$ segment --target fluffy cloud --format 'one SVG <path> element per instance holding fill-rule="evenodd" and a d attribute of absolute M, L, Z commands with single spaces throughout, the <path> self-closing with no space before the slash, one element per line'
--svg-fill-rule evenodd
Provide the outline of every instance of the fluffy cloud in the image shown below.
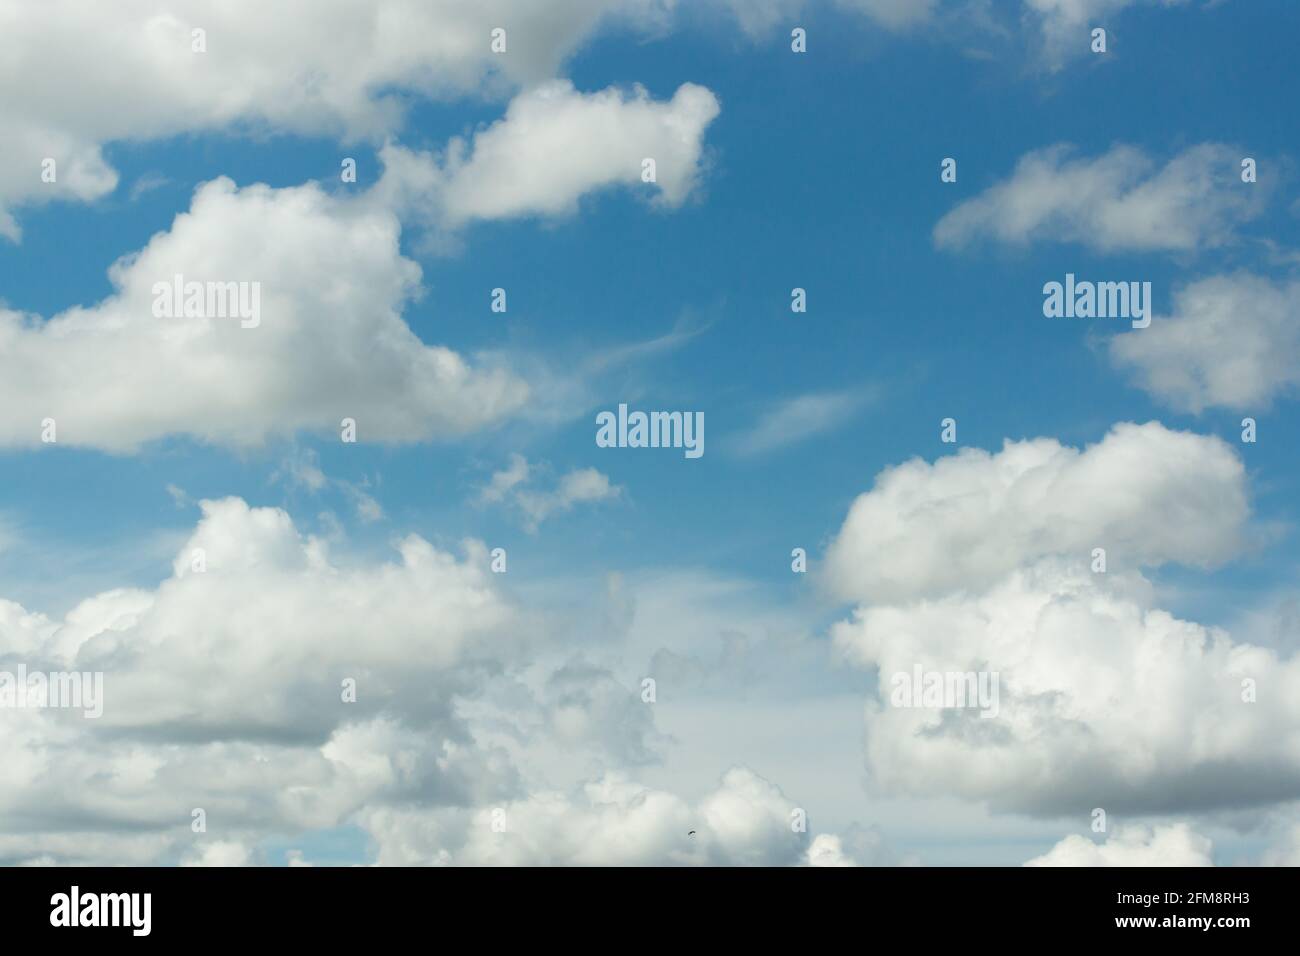
<path fill-rule="evenodd" d="M 821 834 L 816 837 L 809 848 L 807 856 L 809 866 L 816 867 L 835 867 L 839 868 L 852 867 L 859 865 L 845 853 L 840 837 L 830 834 Z"/>
<path fill-rule="evenodd" d="M 0 635 L 0 668 L 104 673 L 102 717 L 93 720 L 67 710 L 0 708 L 0 755 L 7 767 L 0 795 L 10 860 L 56 852 L 62 832 L 80 830 L 103 838 L 104 860 L 230 859 L 229 847 L 204 848 L 208 840 L 250 846 L 268 834 L 338 824 L 367 801 L 414 799 L 454 804 L 489 799 L 515 791 L 516 773 L 494 748 L 468 748 L 469 732 L 453 706 L 457 695 L 475 690 L 518 646 L 516 613 L 496 589 L 483 545 L 470 542 L 462 561 L 413 536 L 400 543 L 401 562 L 346 568 L 333 564 L 322 540 L 300 536 L 285 513 L 229 500 L 203 503 L 204 517 L 177 556 L 173 575 L 152 591 L 110 591 L 86 600 L 60 621 L 9 612 Z M 206 811 L 210 836 L 190 833 L 190 809 Z M 95 853 L 93 840 L 81 847 L 58 859 L 79 860 Z M 343 701 L 344 680 L 356 681 L 356 702 Z M 134 850 L 119 846 L 125 832 L 138 834 Z"/>
<path fill-rule="evenodd" d="M 85 600 L 59 621 L 0 601 L 0 671 L 100 671 L 105 675 L 103 715 L 96 720 L 62 709 L 0 707 L 0 860 L 10 863 L 186 863 L 215 866 L 262 862 L 267 839 L 352 823 L 369 831 L 380 862 L 801 864 L 811 836 L 791 828 L 792 802 L 773 784 L 744 769 L 733 769 L 699 801 L 642 786 L 621 772 L 606 772 L 568 792 L 529 782 L 497 738 L 503 733 L 533 753 L 539 745 L 598 756 L 625 767 L 653 759 L 653 711 L 605 669 L 573 663 L 550 669 L 546 656 L 573 652 L 541 608 L 524 608 L 502 591 L 481 543 L 467 542 L 459 559 L 414 536 L 398 541 L 399 561 L 379 563 L 337 559 L 323 540 L 301 534 L 285 512 L 229 499 L 202 503 L 203 518 L 176 557 L 173 574 L 155 589 L 109 591 Z M 191 831 L 193 809 L 204 810 L 207 831 Z M 344 701 L 343 680 L 355 679 L 355 701 Z M 492 829 L 497 808 L 505 810 L 505 832 Z"/>
<path fill-rule="evenodd" d="M 203 185 L 170 229 L 110 268 L 115 293 L 95 306 L 72 308 L 46 321 L 0 309 L 0 399 L 9 411 L 0 427 L 0 445 L 37 445 L 45 418 L 55 419 L 58 442 L 125 452 L 151 440 L 179 433 L 227 445 L 253 445 L 297 432 L 337 430 L 345 417 L 356 420 L 359 441 L 413 441 L 455 436 L 495 424 L 525 406 L 530 388 L 508 369 L 477 367 L 450 349 L 422 344 L 402 320 L 402 308 L 420 292 L 420 268 L 401 254 L 399 215 L 426 218 L 441 233 L 473 219 L 568 212 L 583 194 L 620 182 L 639 182 L 642 156 L 656 157 L 659 195 L 669 205 L 682 202 L 697 179 L 704 131 L 719 110 L 709 91 L 687 84 L 669 102 L 654 102 L 643 92 L 578 94 L 566 82 L 542 86 L 513 100 L 504 119 L 475 135 L 472 146 L 454 139 L 441 161 L 391 145 L 384 149 L 385 174 L 376 188 L 351 198 L 333 198 L 313 183 L 295 188 L 237 187 L 225 177 Z M 189 282 L 258 283 L 258 318 L 161 318 L 155 314 L 156 285 L 179 275 Z M 534 501 L 534 524 L 555 509 L 600 495 L 589 475 L 572 477 L 561 499 Z"/>
<path fill-rule="evenodd" d="M 0 0 L 0 85 L 24 92 L 0 103 L 0 235 L 17 239 L 21 230 L 12 210 L 23 204 L 99 198 L 117 188 L 118 176 L 103 156 L 106 144 L 210 131 L 283 132 L 379 142 L 400 132 L 411 97 L 501 96 L 553 80 L 565 60 L 607 22 L 662 29 L 678 6 L 676 0 L 555 0 L 543 5 L 519 0 L 382 0 L 360 5 L 347 0 L 285 0 L 271 8 L 255 0 L 230 0 L 220 5 L 127 0 L 108 5 L 91 0 L 49 0 L 37 8 L 21 0 Z M 463 171 L 468 194 L 447 203 L 452 216 L 497 210 L 510 201 L 549 215 L 573 201 L 561 191 L 552 199 L 528 175 L 517 193 L 502 198 L 483 194 L 479 174 L 495 162 L 519 171 L 517 162 L 489 151 Z M 1040 19 L 1051 49 L 1063 48 L 1087 20 L 1127 5 L 1130 0 L 1026 0 L 1027 8 Z M 907 29 L 933 20 L 938 0 L 836 0 L 836 6 L 888 29 Z M 719 0 L 750 34 L 766 31 L 805 9 L 802 0 Z M 597 171 L 605 182 L 625 181 L 621 153 L 607 146 Z M 707 99 L 693 91 L 676 120 L 698 121 L 711 108 Z M 679 202 L 690 181 L 680 170 L 662 183 L 665 201 Z M 42 182 L 41 163 L 49 157 L 58 163 L 57 182 Z M 491 51 L 491 30 L 507 30 L 507 52 Z M 205 30 L 206 53 L 193 52 L 195 29 Z M 499 133 L 488 146 L 520 145 Z M 550 156 L 546 142 L 529 135 L 529 143 Z M 560 154 L 566 159 L 590 154 L 570 147 Z M 618 131 L 634 134 L 642 126 L 623 124 Z M 44 77 L 40 85 L 25 82 L 33 74 Z"/>
<path fill-rule="evenodd" d="M 719 112 L 718 100 L 710 91 L 694 84 L 683 84 L 669 101 L 657 102 L 640 87 L 628 93 L 613 88 L 589 94 L 580 93 L 567 81 L 558 80 L 535 87 L 512 100 L 503 119 L 473 134 L 472 140 L 453 139 L 441 156 L 413 152 L 390 143 L 381 153 L 386 171 L 375 195 L 394 208 L 415 208 L 430 221 L 452 229 L 470 220 L 526 216 L 557 216 L 573 213 L 581 196 L 609 186 L 641 184 L 643 159 L 654 158 L 656 168 L 655 188 L 663 204 L 674 206 L 684 201 L 699 177 L 704 132 Z"/>
<path fill-rule="evenodd" d="M 999 454 L 969 447 L 931 464 L 917 458 L 880 472 L 872 490 L 856 498 L 826 557 L 826 578 L 837 595 L 850 600 L 896 602 L 963 589 L 984 589 L 1024 563 L 1049 555 L 1068 555 L 1085 567 L 1093 547 L 1106 547 L 1110 560 L 1128 566 L 1178 562 L 1209 566 L 1229 558 L 1241 543 L 1241 527 L 1248 511 L 1243 465 L 1221 439 L 1168 430 L 1158 423 L 1116 425 L 1100 442 L 1079 451 L 1051 439 L 1007 441 Z"/>
<path fill-rule="evenodd" d="M 917 860 L 911 857 L 900 860 L 886 844 L 878 832 L 854 824 L 842 835 L 827 833 L 817 834 L 808 850 L 806 864 L 812 867 L 841 867 L 915 865 Z"/>
<path fill-rule="evenodd" d="M 199 847 L 195 853 L 181 864 L 188 866 L 225 867 L 249 866 L 252 858 L 250 848 L 236 841 L 212 841 Z"/>
<path fill-rule="evenodd" d="M 331 564 L 327 545 L 320 539 L 302 537 L 283 510 L 250 508 L 240 499 L 202 502 L 203 518 L 175 560 L 173 576 L 153 591 L 113 591 L 90 599 L 73 609 L 62 623 L 27 617 L 23 641 L 6 634 L 5 647 L 62 668 L 105 672 L 107 706 L 96 727 L 148 729 L 149 735 L 181 739 L 255 738 L 324 741 L 345 717 L 400 713 L 411 718 L 440 718 L 446 711 L 428 692 L 454 692 L 461 675 L 492 665 L 513 645 L 514 612 L 494 587 L 485 546 L 470 541 L 463 562 L 413 536 L 399 542 L 401 562 L 345 571 Z M 340 709 L 340 685 L 346 677 L 358 681 L 358 703 Z"/>
<path fill-rule="evenodd" d="M 360 441 L 405 441 L 457 435 L 492 424 L 522 406 L 528 386 L 505 370 L 476 368 L 452 350 L 423 344 L 402 320 L 401 309 L 419 290 L 420 269 L 399 253 L 399 224 L 392 214 L 372 206 L 334 200 L 314 185 L 285 189 L 254 186 L 239 189 L 224 177 L 202 186 L 169 231 L 155 235 L 144 249 L 117 262 L 110 271 L 114 294 L 94 306 L 72 308 L 45 321 L 11 312 L 0 312 L 0 402 L 7 410 L 0 426 L 0 445 L 39 445 L 43 418 L 55 418 L 58 442 L 126 452 L 145 442 L 176 433 L 230 445 L 250 445 L 300 430 L 334 431 L 345 417 L 355 419 Z M 260 321 L 254 326 L 237 318 L 155 317 L 155 283 L 171 284 L 176 274 L 194 282 L 260 282 Z"/>
<path fill-rule="evenodd" d="M 882 472 L 873 491 L 857 499 L 828 557 L 827 570 L 842 595 L 864 603 L 831 631 L 837 648 L 852 663 L 877 671 L 877 691 L 866 703 L 868 769 L 876 786 L 891 792 L 953 795 L 986 802 L 993 810 L 1046 814 L 1086 813 L 1093 807 L 1136 813 L 1182 812 L 1287 801 L 1300 795 L 1300 658 L 1234 640 L 1225 631 L 1182 620 L 1156 606 L 1154 589 L 1136 568 L 1168 562 L 1201 563 L 1226 559 L 1240 542 L 1247 513 L 1241 464 L 1223 442 L 1152 425 L 1119 425 L 1100 443 L 1080 453 L 1051 441 L 1008 443 L 997 456 L 971 449 L 931 465 L 916 461 Z M 899 698 L 897 676 L 919 668 L 925 672 L 997 674 L 997 699 L 983 709 Z M 1092 546 L 1106 547 L 1109 568 L 1097 574 L 1088 559 Z M 1247 702 L 1247 679 L 1259 697 Z"/>
<path fill-rule="evenodd" d="M 1212 406 L 1242 411 L 1266 409 L 1275 397 L 1294 391 L 1300 379 L 1300 281 L 1275 281 L 1245 273 L 1208 278 L 1193 283 L 1177 291 L 1172 315 L 1154 317 L 1151 326 L 1138 332 L 1114 336 L 1109 343 L 1111 362 L 1130 373 L 1137 384 L 1163 402 L 1181 411 L 1199 412 Z"/>
<path fill-rule="evenodd" d="M 1140 826 L 1119 827 L 1100 844 L 1076 834 L 1065 838 L 1044 855 L 1026 862 L 1024 866 L 1113 867 L 1204 867 L 1213 865 L 1211 857 L 1212 844 L 1209 839 L 1192 831 L 1187 824 L 1179 823 L 1151 828 Z"/>
<path fill-rule="evenodd" d="M 287 0 L 272 7 L 254 0 L 231 0 L 220 5 L 171 3 L 166 0 L 128 0 L 108 5 L 89 0 L 51 0 L 37 8 L 20 0 L 0 0 L 0 86 L 25 91 L 0 103 L 0 123 L 6 131 L 0 149 L 0 230 L 16 237 L 17 224 L 4 213 L 15 204 L 59 198 L 92 199 L 114 189 L 118 177 L 103 159 L 102 145 L 119 140 L 156 139 L 180 133 L 249 128 L 378 140 L 399 130 L 404 100 L 410 93 L 435 97 L 504 92 L 551 78 L 563 60 L 611 16 L 637 19 L 663 13 L 658 0 L 557 0 L 544 5 L 516 0 L 387 0 L 359 5 L 346 0 Z M 41 182 L 41 161 L 48 156 L 59 163 L 58 183 Z M 507 29 L 507 53 L 492 53 L 490 33 L 496 26 Z M 192 30 L 205 29 L 207 53 L 192 53 Z"/>
<path fill-rule="evenodd" d="M 962 248 L 981 238 L 1020 244 L 1036 241 L 1078 242 L 1103 252 L 1136 251 L 1188 252 L 1226 244 L 1234 238 L 1236 227 L 1262 212 L 1264 193 L 1259 185 L 1243 185 L 1240 180 L 1240 153 L 1218 143 L 1193 146 L 1160 167 L 1138 148 L 1120 145 L 1095 158 L 1071 158 L 1072 146 L 1058 145 L 1029 153 L 1020 159 L 1011 177 L 954 208 L 934 228 L 934 242 L 942 248 Z"/>
<path fill-rule="evenodd" d="M 877 694 L 867 702 L 867 764 L 878 787 L 904 793 L 943 793 L 987 802 L 994 810 L 1047 814 L 1087 814 L 1094 806 L 1127 813 L 1187 812 L 1286 801 L 1300 797 L 1300 657 L 1283 658 L 1270 649 L 1236 642 L 1224 631 L 1181 619 L 1155 606 L 1150 586 L 1137 575 L 1097 574 L 1050 559 L 1019 571 L 979 595 L 956 594 L 909 604 L 859 608 L 852 619 L 832 628 L 836 646 L 855 664 L 878 669 Z M 895 706 L 895 674 L 911 674 L 917 666 L 928 672 L 985 672 L 999 674 L 994 716 L 985 718 L 976 708 Z M 1244 680 L 1257 686 L 1258 701 L 1243 701 Z"/>

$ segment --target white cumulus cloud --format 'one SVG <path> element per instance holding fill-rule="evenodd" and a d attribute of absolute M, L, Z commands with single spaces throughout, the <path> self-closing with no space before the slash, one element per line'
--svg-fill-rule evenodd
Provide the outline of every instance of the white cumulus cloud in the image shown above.
<path fill-rule="evenodd" d="M 826 571 L 841 596 L 859 602 L 851 618 L 832 627 L 833 643 L 849 662 L 876 672 L 876 688 L 866 701 L 866 760 L 872 783 L 885 792 L 957 796 L 986 803 L 993 810 L 1047 815 L 1088 813 L 1094 807 L 1133 813 L 1174 813 L 1287 802 L 1300 794 L 1300 658 L 1234 639 L 1226 630 L 1185 620 L 1157 606 L 1156 590 L 1139 569 L 1168 563 L 1207 564 L 1231 558 L 1243 539 L 1248 512 L 1242 465 L 1225 442 L 1152 424 L 1116 426 L 1100 443 L 1080 451 L 1049 440 L 1007 443 L 998 455 L 970 449 L 932 464 L 913 461 L 881 473 L 874 489 L 858 498 L 828 554 Z M 996 700 L 931 702 L 898 695 L 900 677 L 919 670 L 925 673 L 983 675 Z M 1106 566 L 1096 564 L 1092 548 L 1105 548 Z"/>
<path fill-rule="evenodd" d="M 1026 862 L 1024 866 L 1102 867 L 1204 867 L 1213 865 L 1211 856 L 1212 844 L 1209 839 L 1195 832 L 1185 823 L 1147 827 L 1139 825 L 1119 827 L 1099 843 L 1077 835 L 1065 838 L 1044 855 Z"/>
<path fill-rule="evenodd" d="M 527 90 L 512 100 L 503 118 L 473 134 L 469 140 L 454 138 L 440 154 L 418 153 L 392 143 L 380 151 L 386 170 L 375 195 L 394 208 L 416 210 L 431 222 L 450 229 L 470 221 L 525 216 L 556 217 L 573 213 L 581 196 L 607 187 L 643 185 L 643 161 L 654 160 L 653 190 L 666 206 L 682 204 L 700 177 L 704 133 L 721 109 L 712 92 L 695 84 L 683 84 L 669 101 L 655 101 L 641 88 L 629 92 L 612 88 L 584 95 L 563 79 Z"/>
<path fill-rule="evenodd" d="M 1215 406 L 1239 411 L 1264 410 L 1278 397 L 1292 393 L 1300 383 L 1300 282 L 1274 280 L 1245 273 L 1201 279 L 1177 291 L 1171 315 L 1154 317 L 1149 328 L 1115 336 L 1109 342 L 1110 357 L 1115 366 L 1129 373 L 1137 385 L 1179 411 L 1199 412 Z"/>
<path fill-rule="evenodd" d="M 1229 559 L 1242 543 L 1242 525 L 1248 513 L 1244 465 L 1221 439 L 1171 430 L 1154 423 L 1117 425 L 1099 442 L 1080 450 L 1047 438 L 1006 442 L 998 454 L 970 447 L 930 464 L 918 458 L 881 471 L 872 490 L 856 498 L 826 557 L 826 577 L 835 594 L 848 600 L 896 602 L 963 589 L 982 590 L 1023 564 L 1049 555 L 1069 555 L 1084 565 L 1094 547 L 1106 547 L 1111 560 L 1130 566 L 1170 562 L 1209 566 Z"/>
<path fill-rule="evenodd" d="M 448 97 L 499 95 L 552 78 L 566 57 L 611 18 L 660 20 L 664 6 L 654 0 L 554 0 L 543 5 L 519 0 L 377 0 L 359 5 L 348 0 L 289 0 L 269 6 L 256 0 L 229 0 L 220 4 L 158 0 L 122 0 L 109 5 L 91 0 L 49 0 L 37 6 L 20 0 L 0 0 L 0 88 L 23 91 L 0 102 L 0 232 L 17 238 L 19 225 L 6 211 L 24 203 L 95 198 L 115 189 L 118 177 L 102 155 L 105 144 L 216 130 L 285 132 L 379 141 L 400 131 L 409 96 Z M 41 161 L 48 156 L 59 164 L 56 183 L 41 182 Z M 506 53 L 491 50 L 491 30 L 506 29 Z M 205 30 L 206 53 L 193 52 L 195 29 Z"/>
<path fill-rule="evenodd" d="M 241 189 L 225 177 L 200 186 L 189 209 L 139 251 L 120 260 L 110 270 L 114 293 L 94 306 L 71 308 L 46 320 L 9 311 L 0 312 L 0 445 L 40 445 L 44 418 L 55 419 L 57 442 L 123 452 L 174 433 L 228 445 L 253 445 L 300 430 L 338 433 L 343 418 L 356 420 L 358 441 L 410 441 L 453 436 L 490 425 L 520 408 L 529 394 L 526 384 L 506 370 L 477 367 L 449 348 L 422 344 L 402 319 L 402 309 L 419 292 L 420 268 L 399 251 L 400 226 L 391 212 L 331 198 L 315 185 L 275 190 L 259 184 Z M 261 319 L 251 328 L 238 318 L 158 317 L 156 284 L 171 285 L 178 274 L 187 282 L 258 282 Z"/>
<path fill-rule="evenodd" d="M 572 654 L 574 642 L 542 607 L 522 603 L 505 592 L 482 543 L 469 540 L 455 556 L 414 535 L 398 540 L 396 561 L 338 558 L 324 540 L 301 533 L 287 513 L 231 499 L 202 502 L 202 518 L 175 558 L 174 570 L 155 588 L 110 591 L 90 596 L 58 619 L 0 600 L 0 670 L 102 672 L 102 716 L 91 719 L 69 709 L 0 707 L 0 863 L 238 865 L 267 862 L 267 842 L 350 824 L 367 832 L 379 863 L 802 865 L 813 835 L 794 825 L 796 804 L 770 781 L 737 766 L 703 796 L 687 796 L 637 783 L 628 772 L 655 758 L 654 710 L 607 669 L 575 661 L 553 668 L 550 658 Z M 559 788 L 515 758 L 555 750 L 585 758 L 577 784 Z M 202 810 L 207 830 L 194 833 L 195 810 Z"/>

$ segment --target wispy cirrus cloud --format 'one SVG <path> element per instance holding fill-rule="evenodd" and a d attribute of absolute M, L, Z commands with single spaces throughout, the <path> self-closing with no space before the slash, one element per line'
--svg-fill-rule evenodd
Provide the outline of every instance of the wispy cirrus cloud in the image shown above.
<path fill-rule="evenodd" d="M 810 393 L 781 401 L 764 412 L 752 426 L 731 439 L 730 446 L 731 453 L 746 457 L 767 454 L 829 432 L 845 424 L 875 397 L 873 390 L 860 388 L 833 392 Z"/>

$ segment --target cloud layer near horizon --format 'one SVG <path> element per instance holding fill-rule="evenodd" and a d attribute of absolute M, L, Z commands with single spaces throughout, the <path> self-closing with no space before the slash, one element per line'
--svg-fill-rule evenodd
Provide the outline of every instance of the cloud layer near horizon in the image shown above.
<path fill-rule="evenodd" d="M 380 863 L 733 864 L 802 865 L 811 862 L 812 834 L 795 825 L 796 806 L 775 784 L 742 767 L 726 771 L 714 791 L 696 802 L 633 782 L 617 768 L 644 762 L 655 721 L 639 693 L 598 668 L 575 669 L 572 638 L 546 613 L 506 594 L 481 542 L 465 541 L 461 557 L 439 550 L 417 535 L 401 539 L 397 562 L 338 561 L 324 540 L 300 534 L 286 512 L 232 499 L 202 502 L 202 519 L 176 557 L 173 574 L 153 590 L 121 589 L 90 596 L 59 621 L 0 600 L 0 670 L 101 671 L 105 677 L 102 717 L 90 719 L 68 710 L 0 708 L 0 757 L 8 769 L 0 784 L 0 860 L 9 863 L 255 863 L 262 843 L 273 837 L 352 824 L 367 830 Z M 530 781 L 506 749 L 491 742 L 503 729 L 535 748 L 543 742 L 597 758 L 608 768 L 571 793 Z M 843 843 L 821 841 L 817 865 L 854 859 Z M 192 808 L 204 809 L 209 829 L 198 835 L 190 829 Z M 355 701 L 345 701 L 346 680 L 354 681 Z"/>

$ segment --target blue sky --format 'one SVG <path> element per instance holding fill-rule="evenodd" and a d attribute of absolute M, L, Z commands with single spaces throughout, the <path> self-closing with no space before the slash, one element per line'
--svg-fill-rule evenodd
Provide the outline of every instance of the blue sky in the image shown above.
<path fill-rule="evenodd" d="M 831 631 L 859 608 L 892 604 L 880 591 L 828 586 L 823 568 L 854 504 L 887 468 L 1040 437 L 1083 450 L 1126 421 L 1221 439 L 1245 471 L 1223 487 L 1248 497 L 1242 544 L 1142 562 L 1140 576 L 1171 614 L 1294 654 L 1296 638 L 1270 617 L 1297 592 L 1295 384 L 1266 383 L 1259 401 L 1211 400 L 1198 410 L 1139 385 L 1108 351 L 1128 321 L 1045 319 L 1041 286 L 1064 277 L 1152 282 L 1156 326 L 1178 314 L 1175 292 L 1207 276 L 1252 274 L 1293 292 L 1299 244 L 1292 57 L 1300 10 L 1282 1 L 1100 4 L 1087 24 L 1107 27 L 1108 52 L 1089 53 L 1087 28 L 1061 53 L 1031 3 L 947 4 L 905 31 L 837 3 L 786 4 L 769 28 L 744 31 L 723 3 L 676 10 L 652 24 L 614 21 L 580 34 L 557 70 L 582 95 L 640 84 L 657 104 L 688 82 L 710 90 L 721 108 L 700 134 L 694 189 L 676 204 L 639 182 L 583 190 L 569 214 L 486 217 L 457 227 L 448 245 L 431 245 L 436 226 L 398 209 L 401 255 L 420 266 L 422 294 L 400 316 L 420 340 L 517 371 L 534 390 L 524 407 L 463 435 L 344 445 L 331 424 L 249 443 L 210 441 L 173 427 L 130 449 L 6 442 L 0 516 L 0 596 L 57 621 L 90 596 L 114 588 L 158 589 L 199 522 L 198 500 L 231 498 L 287 512 L 300 534 L 328 537 L 342 567 L 392 560 L 392 543 L 412 534 L 453 553 L 467 537 L 509 551 L 503 594 L 566 632 L 537 661 L 603 660 L 630 695 L 682 615 L 697 629 L 673 635 L 699 651 L 733 630 L 755 643 L 755 675 L 722 674 L 720 688 L 654 710 L 656 731 L 673 737 L 644 762 L 595 748 L 576 768 L 532 745 L 519 773 L 565 792 L 596 773 L 632 768 L 636 780 L 698 800 L 732 764 L 746 766 L 794 799 L 818 806 L 825 832 L 876 827 L 890 861 L 1020 863 L 1087 829 L 1072 805 L 1026 813 L 973 786 L 956 798 L 862 757 L 862 703 L 877 693 L 874 672 L 844 664 Z M 20 241 L 0 241 L 0 305 L 43 319 L 113 296 L 108 266 L 169 230 L 201 184 L 220 177 L 285 191 L 312 181 L 341 203 L 367 193 L 383 173 L 382 138 L 286 130 L 251 108 L 247 118 L 104 140 L 102 153 L 118 184 L 89 201 L 4 201 L 23 229 Z M 1069 208 L 1012 242 L 980 229 L 961 247 L 943 246 L 934 232 L 946 215 L 1010 180 L 1023 156 L 1057 144 L 1089 163 L 1122 144 L 1147 158 L 1143 180 L 1202 143 L 1259 161 L 1258 184 L 1219 177 L 1200 195 L 1151 206 L 1156 216 L 1198 216 L 1188 248 L 1079 240 L 1060 222 L 1089 215 Z M 1275 797 L 1195 811 L 1196 800 L 1152 799 L 1147 850 L 1158 852 L 1162 825 L 1211 835 L 1216 863 L 1254 859 L 1284 841 L 1296 792 L 1261 786 Z M 251 858 L 278 863 L 287 847 L 322 862 L 400 859 L 383 844 L 403 840 L 364 822 L 379 797 L 323 826 L 240 823 L 231 839 Z M 393 82 L 409 109 L 389 137 L 406 148 L 432 151 L 491 126 L 535 80 L 508 77 L 503 92 L 472 88 L 445 96 Z M 706 453 L 695 461 L 674 450 L 596 448 L 594 414 L 618 406 L 704 412 Z M 616 493 L 549 513 L 534 529 L 513 500 L 484 501 L 482 489 L 521 455 L 540 495 L 574 471 L 596 468 Z M 602 627 L 612 573 L 637 601 L 615 664 Z M 1144 515 L 1141 460 L 1130 476 L 1096 493 L 1131 495 Z M 821 410 L 777 420 L 754 449 L 756 429 L 800 399 Z M 341 157 L 357 158 L 358 183 L 338 182 Z M 808 550 L 811 574 L 791 574 L 793 547 Z M 807 28 L 808 53 L 790 52 L 789 28 Z M 1258 419 L 1258 442 L 1240 442 L 1242 416 Z M 957 419 L 957 447 L 940 441 L 940 420 Z M 942 158 L 957 158 L 958 182 L 940 182 Z M 791 288 L 807 289 L 808 312 L 791 313 Z M 509 293 L 505 315 L 488 309 L 494 287 Z M 129 363 L 113 371 L 123 390 L 137 373 Z M 525 651 L 503 671 L 536 664 Z M 729 736 L 747 723 L 755 739 Z"/>

